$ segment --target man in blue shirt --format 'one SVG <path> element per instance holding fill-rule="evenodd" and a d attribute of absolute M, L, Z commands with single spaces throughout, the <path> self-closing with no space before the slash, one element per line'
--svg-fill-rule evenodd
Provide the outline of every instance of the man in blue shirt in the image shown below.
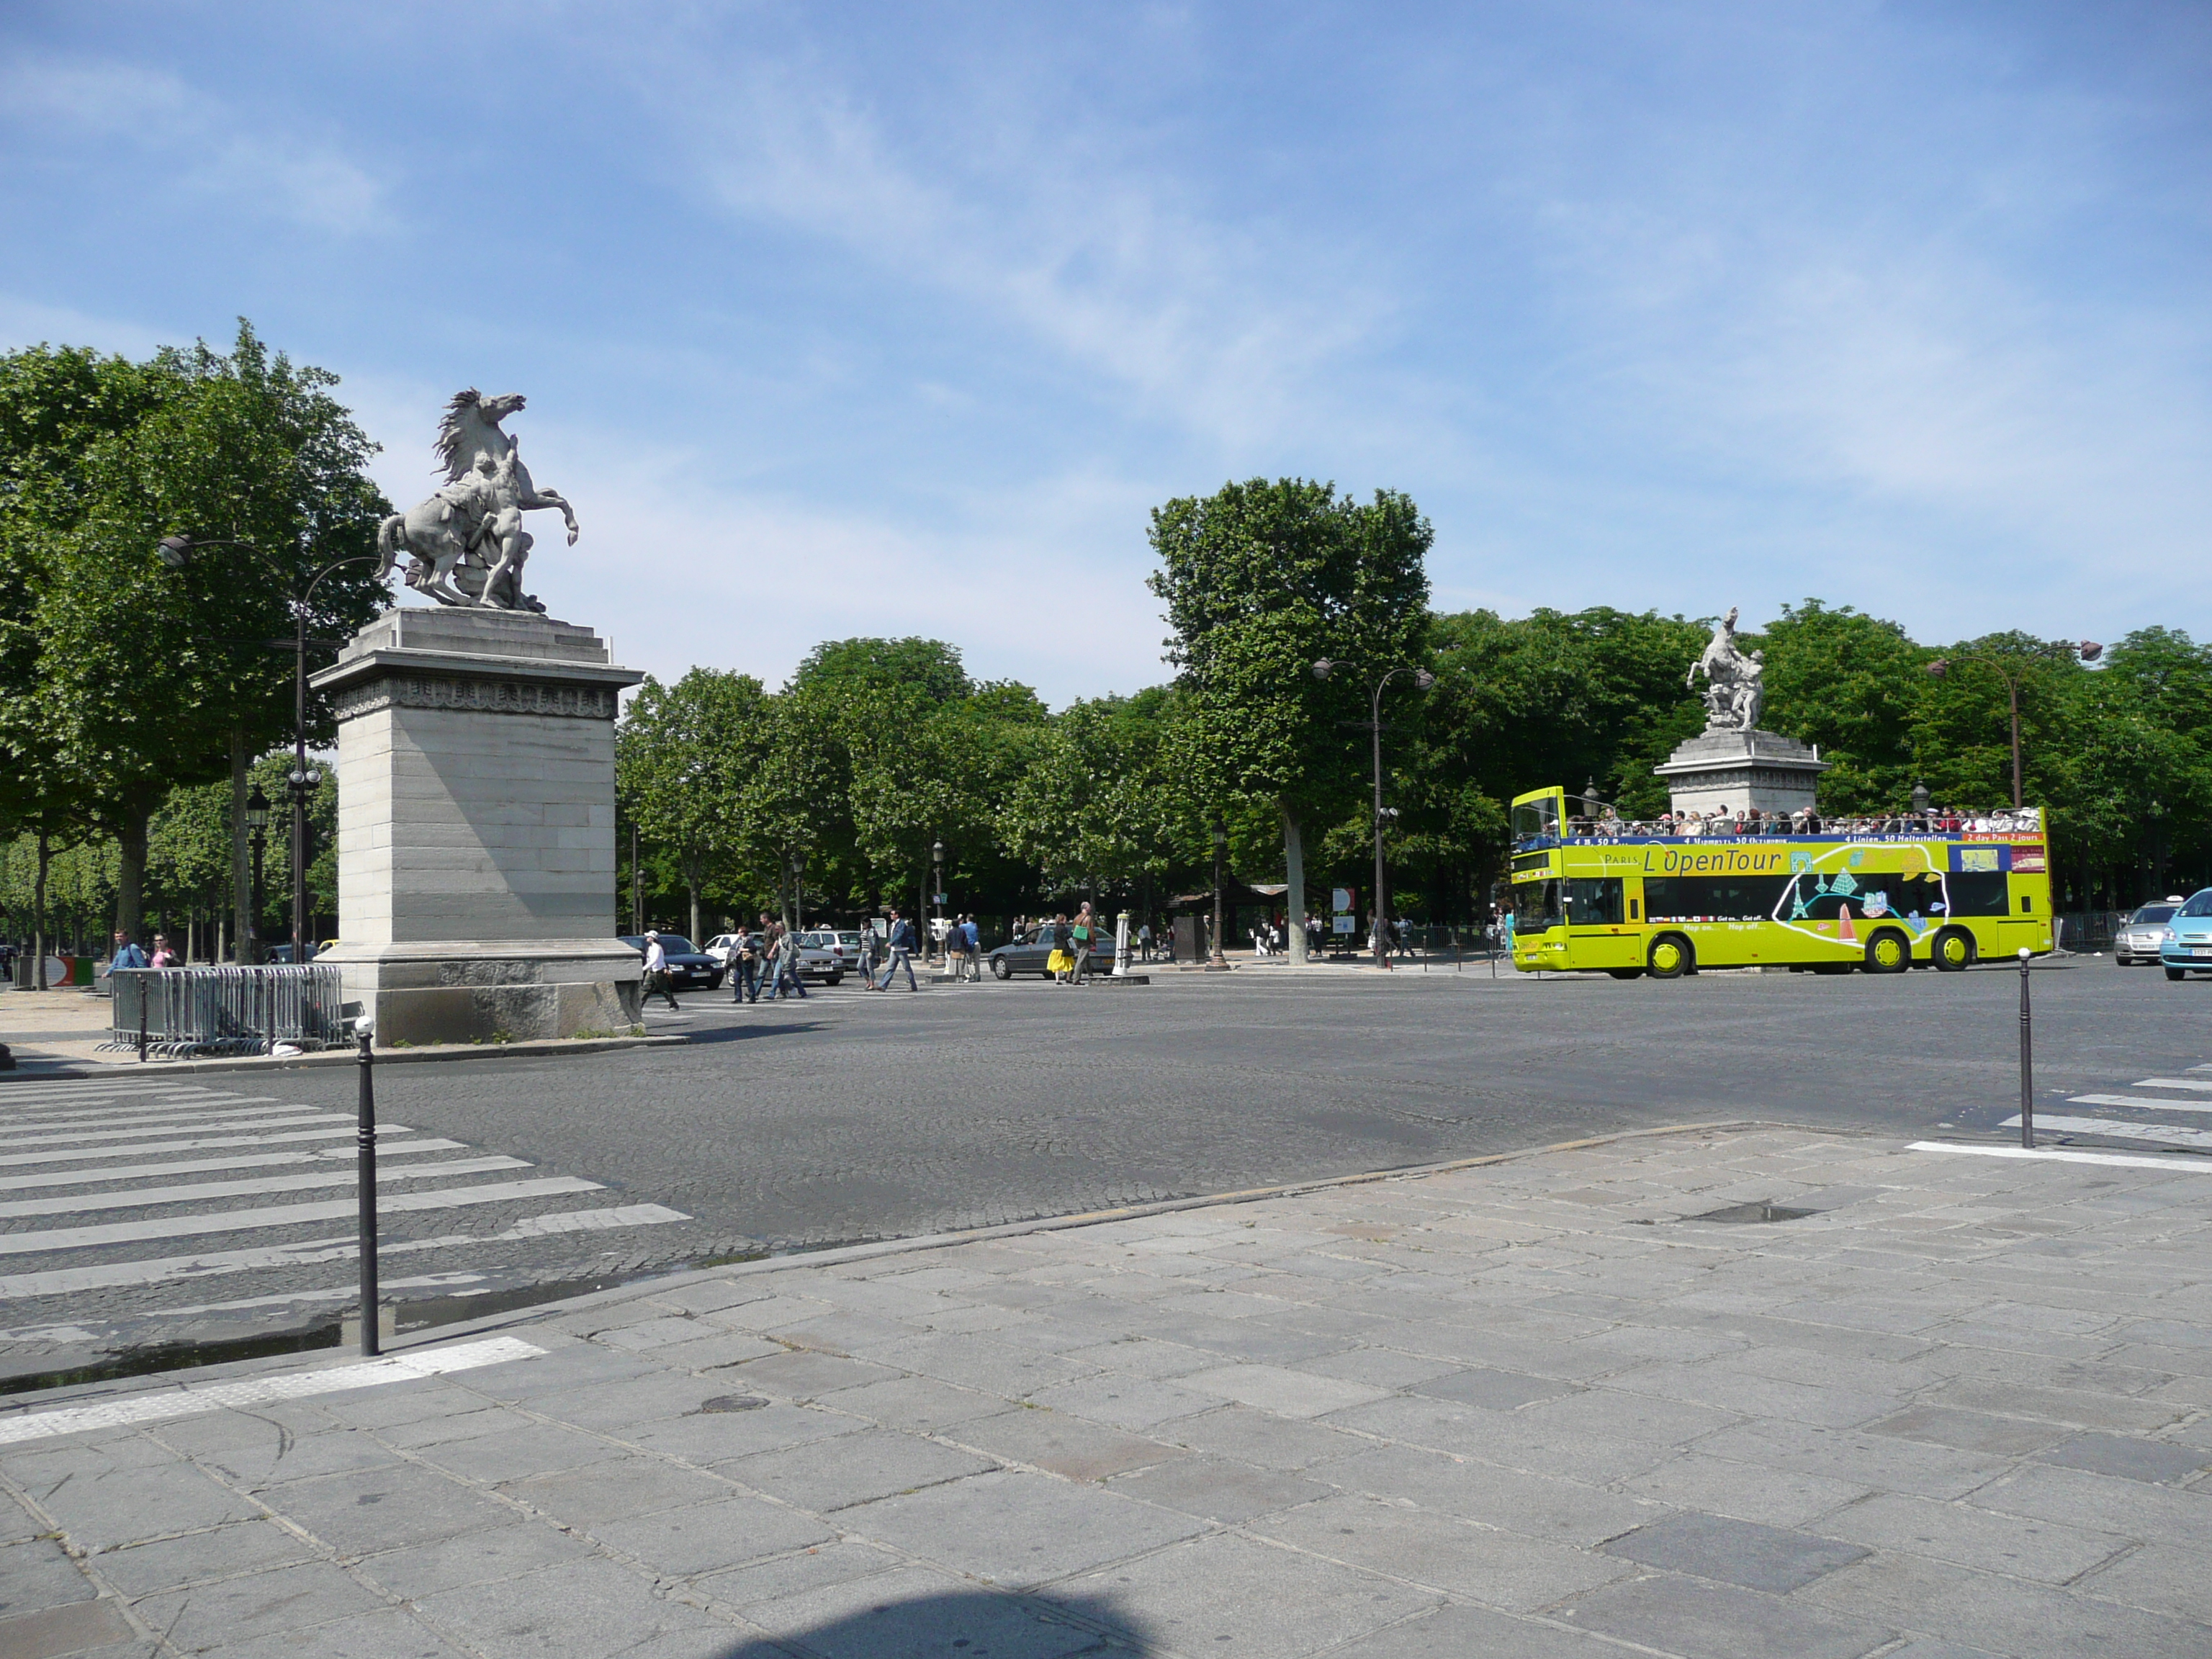
<path fill-rule="evenodd" d="M 871 988 L 878 991 L 887 991 L 894 976 L 902 967 L 905 968 L 910 992 L 919 991 L 911 965 L 911 954 L 915 947 L 915 935 L 911 924 L 893 909 L 889 912 L 890 926 L 887 957 L 881 982 Z"/>
<path fill-rule="evenodd" d="M 980 953 L 980 933 L 973 915 L 969 915 L 960 925 L 966 940 L 966 974 L 970 981 L 980 982 L 982 976 Z"/>

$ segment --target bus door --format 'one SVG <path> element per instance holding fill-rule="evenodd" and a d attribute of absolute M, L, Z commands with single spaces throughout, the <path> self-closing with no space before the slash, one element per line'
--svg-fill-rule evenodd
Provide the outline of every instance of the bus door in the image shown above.
<path fill-rule="evenodd" d="M 1564 882 L 1561 897 L 1567 924 L 1570 965 L 1577 969 L 1618 969 L 1643 967 L 1643 929 L 1627 923 L 1623 881 L 1620 878 L 1570 878 Z"/>

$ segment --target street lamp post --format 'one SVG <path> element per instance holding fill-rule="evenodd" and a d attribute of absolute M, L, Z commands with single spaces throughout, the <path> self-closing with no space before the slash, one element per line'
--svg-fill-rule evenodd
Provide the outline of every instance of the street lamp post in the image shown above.
<path fill-rule="evenodd" d="M 1370 702 L 1371 720 L 1366 724 L 1372 738 L 1373 796 L 1372 805 L 1376 869 L 1373 908 L 1373 946 L 1378 967 L 1387 969 L 1390 966 L 1383 929 L 1386 924 L 1387 898 L 1381 738 L 1380 699 L 1388 684 L 1399 675 L 1410 673 L 1416 687 L 1425 691 L 1435 684 L 1435 675 L 1426 669 L 1402 665 L 1386 672 L 1374 685 Z M 1316 660 L 1310 670 L 1316 678 L 1326 681 L 1344 664 L 1326 658 Z"/>
<path fill-rule="evenodd" d="M 292 869 L 292 963 L 296 966 L 307 960 L 306 874 L 307 800 L 321 781 L 320 774 L 307 764 L 305 735 L 307 712 L 307 617 L 314 591 L 325 579 L 340 568 L 362 562 L 379 562 L 381 556 L 372 554 L 337 560 L 318 570 L 291 601 L 295 614 L 295 639 L 289 647 L 295 654 L 295 757 L 287 781 L 292 800 L 291 850 Z M 157 544 L 156 554 L 169 568 L 182 570 L 200 549 L 225 546 L 242 548 L 267 561 L 272 555 L 258 544 L 234 538 L 202 540 L 179 534 L 162 538 Z"/>
<path fill-rule="evenodd" d="M 2001 677 L 2008 690 L 2013 791 L 2013 806 L 2017 810 L 2024 805 L 2021 737 L 2021 733 L 2018 665 L 2008 670 L 1996 657 L 1981 653 L 1963 653 L 1955 660 L 1986 667 Z M 2063 642 L 2052 648 L 2057 653 L 2077 656 L 2084 662 L 2094 661 L 2101 653 L 2103 646 L 2092 641 Z M 1940 679 L 1946 676 L 1953 659 L 1939 658 L 1926 665 L 1929 676 Z"/>
<path fill-rule="evenodd" d="M 248 799 L 244 820 L 252 850 L 252 899 L 246 920 L 248 933 L 240 943 L 241 957 L 249 963 L 258 960 L 258 939 L 263 878 L 263 863 L 270 805 L 257 784 Z"/>
<path fill-rule="evenodd" d="M 793 933 L 803 932 L 803 884 L 808 854 L 803 848 L 793 848 L 790 862 L 793 884 Z"/>
<path fill-rule="evenodd" d="M 940 840 L 933 842 L 932 855 L 933 873 L 932 898 L 932 938 L 936 938 L 936 930 L 933 924 L 938 912 L 941 911 L 945 897 L 943 888 L 943 866 L 945 848 Z"/>

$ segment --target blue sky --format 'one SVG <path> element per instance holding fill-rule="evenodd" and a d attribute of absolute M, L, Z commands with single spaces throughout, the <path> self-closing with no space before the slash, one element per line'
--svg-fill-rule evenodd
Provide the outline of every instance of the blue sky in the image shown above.
<path fill-rule="evenodd" d="M 556 614 L 599 627 L 623 659 L 666 675 L 696 661 L 781 678 L 820 638 L 920 631 L 957 641 L 975 673 L 1028 680 L 1055 703 L 1163 678 L 1144 526 L 1154 503 L 1259 473 L 1407 489 L 1436 523 L 1431 574 L 1440 606 L 1742 609 L 1747 625 L 1807 594 L 1891 616 L 1929 641 L 2004 626 L 2103 639 L 2153 622 L 2212 635 L 2212 11 L 2200 5 L 1617 3 L 1176 6 L 60 3 L 13 0 L 0 21 L 0 346 L 64 339 L 136 353 L 252 320 L 270 341 L 341 374 L 397 501 L 423 495 L 437 410 L 462 385 L 529 395 L 514 429 L 537 477 L 578 504 L 581 543 L 541 526 L 531 577 Z"/>

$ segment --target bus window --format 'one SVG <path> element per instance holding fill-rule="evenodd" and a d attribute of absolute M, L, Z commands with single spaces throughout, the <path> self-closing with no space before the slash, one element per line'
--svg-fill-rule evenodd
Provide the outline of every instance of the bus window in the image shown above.
<path fill-rule="evenodd" d="M 1545 795 L 1535 799 L 1516 803 L 1511 809 L 1513 836 L 1516 846 L 1525 849 L 1537 841 L 1557 838 L 1559 834 L 1558 795 Z"/>
<path fill-rule="evenodd" d="M 1644 886 L 1649 921 L 1763 921 L 1773 917 L 1792 878 L 1789 877 L 1645 877 Z"/>
<path fill-rule="evenodd" d="M 1950 873 L 1945 882 L 1951 917 L 1983 917 L 2004 916 L 2009 913 L 2008 878 L 2001 872 Z"/>
<path fill-rule="evenodd" d="M 1623 920 L 1623 881 L 1618 878 L 1568 878 L 1564 899 L 1566 905 L 1566 919 L 1571 926 L 1619 925 Z"/>
<path fill-rule="evenodd" d="M 1540 933 L 1561 924 L 1560 884 L 1557 879 L 1517 884 L 1513 893 L 1516 931 L 1520 933 Z"/>

